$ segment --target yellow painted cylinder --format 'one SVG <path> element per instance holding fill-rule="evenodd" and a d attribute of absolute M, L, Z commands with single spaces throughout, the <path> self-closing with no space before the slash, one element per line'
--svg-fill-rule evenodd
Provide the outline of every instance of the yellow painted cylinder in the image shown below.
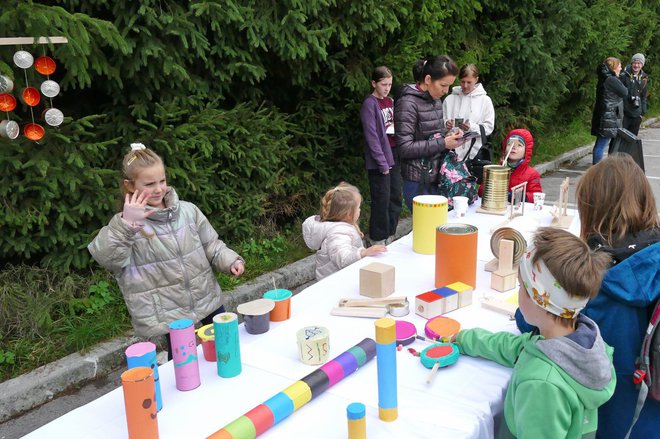
<path fill-rule="evenodd" d="M 396 341 L 396 320 L 389 318 L 382 318 L 375 321 L 376 335 L 376 344 L 388 344 L 392 343 Z"/>
<path fill-rule="evenodd" d="M 447 223 L 448 207 L 447 198 L 439 195 L 420 195 L 413 198 L 412 205 L 413 203 L 413 251 L 423 254 L 435 254 L 435 240 L 437 226 Z"/>

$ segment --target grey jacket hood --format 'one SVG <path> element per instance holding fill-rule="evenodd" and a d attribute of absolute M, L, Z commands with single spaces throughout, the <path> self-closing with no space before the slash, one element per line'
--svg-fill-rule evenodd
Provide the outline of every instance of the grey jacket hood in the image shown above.
<path fill-rule="evenodd" d="M 601 336 L 598 327 L 594 321 L 583 315 L 579 315 L 576 324 L 576 331 L 568 337 L 558 337 L 547 340 L 543 339 L 536 342 L 537 348 L 560 367 L 577 382 L 587 388 L 597 390 L 604 388 L 611 380 L 610 358 L 607 354 L 606 345 Z"/>

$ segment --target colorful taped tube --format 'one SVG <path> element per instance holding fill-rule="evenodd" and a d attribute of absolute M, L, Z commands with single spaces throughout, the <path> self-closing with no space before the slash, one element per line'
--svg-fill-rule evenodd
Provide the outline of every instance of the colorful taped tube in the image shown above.
<path fill-rule="evenodd" d="M 252 439 L 264 432 L 322 393 L 337 382 L 353 373 L 376 355 L 376 343 L 373 339 L 367 338 L 337 357 L 256 407 L 208 437 L 210 439 Z"/>

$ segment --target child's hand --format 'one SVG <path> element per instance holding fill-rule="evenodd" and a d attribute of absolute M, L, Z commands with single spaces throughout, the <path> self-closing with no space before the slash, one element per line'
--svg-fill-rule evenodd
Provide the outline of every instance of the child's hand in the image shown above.
<path fill-rule="evenodd" d="M 131 227 L 143 227 L 145 219 L 152 214 L 155 213 L 155 210 L 145 211 L 145 208 L 150 195 L 151 195 L 151 191 L 147 190 L 140 192 L 136 190 L 133 194 L 126 194 L 122 215 L 122 219 Z"/>
<path fill-rule="evenodd" d="M 231 264 L 230 270 L 231 274 L 232 274 L 237 277 L 241 275 L 244 271 L 244 264 L 242 260 L 238 259 Z"/>
<path fill-rule="evenodd" d="M 373 245 L 373 246 L 361 250 L 361 257 L 371 256 L 379 254 L 385 252 L 387 252 L 387 247 L 384 245 Z"/>
<path fill-rule="evenodd" d="M 462 130 L 458 129 L 454 132 L 449 134 L 444 138 L 445 142 L 445 148 L 448 149 L 454 149 L 459 146 L 460 146 L 459 139 L 462 138 L 463 134 L 464 134 Z"/>

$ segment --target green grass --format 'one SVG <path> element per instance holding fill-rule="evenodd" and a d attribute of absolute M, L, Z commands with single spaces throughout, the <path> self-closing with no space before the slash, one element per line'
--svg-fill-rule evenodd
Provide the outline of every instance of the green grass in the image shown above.
<path fill-rule="evenodd" d="M 579 120 L 575 120 L 566 126 L 547 134 L 541 133 L 535 136 L 535 144 L 531 163 L 534 165 L 550 161 L 555 158 L 564 153 L 574 149 L 577 147 L 594 143 L 595 137 L 590 134 L 590 125 L 583 121 Z"/>

